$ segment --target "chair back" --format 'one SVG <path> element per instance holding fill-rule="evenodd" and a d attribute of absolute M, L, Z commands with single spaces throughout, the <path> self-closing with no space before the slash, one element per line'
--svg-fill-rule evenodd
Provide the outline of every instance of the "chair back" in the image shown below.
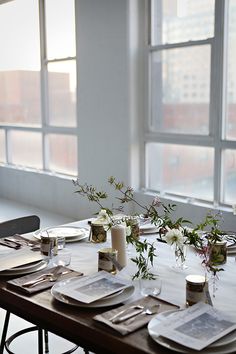
<path fill-rule="evenodd" d="M 23 217 L 22 217 L 5 221 L 5 222 L 0 223 L 0 238 L 11 236 L 17 233 L 22 234 L 32 232 L 38 230 L 40 227 L 40 218 L 36 215 L 31 215 Z"/>

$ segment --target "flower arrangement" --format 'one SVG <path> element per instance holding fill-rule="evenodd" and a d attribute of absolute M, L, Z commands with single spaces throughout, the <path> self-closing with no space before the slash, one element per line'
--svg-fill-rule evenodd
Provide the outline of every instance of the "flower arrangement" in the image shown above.
<path fill-rule="evenodd" d="M 117 220 L 114 213 L 123 212 L 123 207 L 125 203 L 135 203 L 143 212 L 143 218 L 147 218 L 155 225 L 159 226 L 159 233 L 163 239 L 169 244 L 175 247 L 175 255 L 180 258 L 182 264 L 185 260 L 184 245 L 193 245 L 202 259 L 202 264 L 205 268 L 207 272 L 211 272 L 215 278 L 218 272 L 224 269 L 217 266 L 215 261 L 212 258 L 212 246 L 224 238 L 226 233 L 219 228 L 219 213 L 216 214 L 208 213 L 202 222 L 192 228 L 187 227 L 186 224 L 192 225 L 191 221 L 186 220 L 182 217 L 174 221 L 171 214 L 176 208 L 176 204 L 170 204 L 166 205 L 156 196 L 149 205 L 141 205 L 134 197 L 133 189 L 124 185 L 124 183 L 118 181 L 112 176 L 108 178 L 108 182 L 118 193 L 116 199 L 119 204 L 110 208 L 104 206 L 104 202 L 108 199 L 108 194 L 103 191 L 99 191 L 93 186 L 86 184 L 80 184 L 79 180 L 73 180 L 73 184 L 77 188 L 76 192 L 82 196 L 87 198 L 89 202 L 95 202 L 103 212 L 110 228 L 118 222 L 124 222 L 124 220 Z M 132 243 L 135 247 L 137 256 L 131 260 L 137 265 L 137 271 L 134 275 L 132 279 L 139 278 L 153 279 L 154 275 L 151 271 L 156 249 L 154 245 L 146 240 L 142 241 L 132 236 L 132 232 L 131 235 L 127 235 L 127 243 Z M 236 235 L 229 236 L 236 242 Z"/>
<path fill-rule="evenodd" d="M 89 202 L 94 202 L 98 205 L 100 209 L 105 211 L 109 220 L 108 224 L 110 228 L 120 222 L 127 221 L 127 238 L 126 236 L 127 243 L 133 244 L 136 250 L 137 257 L 131 259 L 137 266 L 137 272 L 133 275 L 133 279 L 139 278 L 148 279 L 154 279 L 154 275 L 151 270 L 153 266 L 154 257 L 156 257 L 154 243 L 151 243 L 146 240 L 142 241 L 137 238 L 133 233 L 128 233 L 131 228 L 129 221 L 125 216 L 123 219 L 117 219 L 114 213 L 123 212 L 123 207 L 125 203 L 134 202 L 143 210 L 143 216 L 150 219 L 153 224 L 159 224 L 161 218 L 157 209 L 162 206 L 165 218 L 165 220 L 168 220 L 167 214 L 170 214 L 170 211 L 175 207 L 172 205 L 165 206 L 158 198 L 154 198 L 150 205 L 142 205 L 134 199 L 133 190 L 131 187 L 126 187 L 123 182 L 116 181 L 115 177 L 110 177 L 107 182 L 120 194 L 116 198 L 120 204 L 117 207 L 112 204 L 112 208 L 105 207 L 104 203 L 108 198 L 108 194 L 103 191 L 99 191 L 93 186 L 86 184 L 81 184 L 78 179 L 73 181 L 74 186 L 77 188 L 76 193 L 80 194 L 83 197 L 87 198 Z M 167 225 L 163 223 L 164 226 Z"/>

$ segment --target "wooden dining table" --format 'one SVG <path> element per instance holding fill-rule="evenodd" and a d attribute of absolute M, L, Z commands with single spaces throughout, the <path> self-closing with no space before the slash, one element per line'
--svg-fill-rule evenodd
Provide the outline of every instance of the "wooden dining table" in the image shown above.
<path fill-rule="evenodd" d="M 173 351 L 156 343 L 149 334 L 147 327 L 141 328 L 127 335 L 122 335 L 113 329 L 95 320 L 94 316 L 109 310 L 109 308 L 84 308 L 67 305 L 59 301 L 52 296 L 50 289 L 39 292 L 30 296 L 7 287 L 7 277 L 0 277 L 0 307 L 6 310 L 9 310 L 16 315 L 26 320 L 87 349 L 92 352 L 104 354 L 116 354 L 120 353 L 129 354 L 160 354 L 173 353 Z M 185 306 L 185 277 L 189 274 L 203 272 L 200 259 L 191 250 L 189 254 L 189 267 L 184 270 L 178 270 L 173 268 L 174 260 L 174 256 L 169 246 L 165 244 L 157 243 L 157 248 L 156 267 L 162 279 L 162 290 L 160 298 L 183 307 Z M 93 244 L 86 239 L 78 242 L 72 242 L 65 245 L 72 250 L 72 256 L 70 268 L 81 271 L 86 275 L 97 271 L 97 253 L 99 249 L 110 245 L 109 237 L 105 244 Z M 236 275 L 236 266 L 234 257 L 230 257 L 225 267 L 225 271 L 218 281 L 218 289 L 213 300 L 213 305 L 233 314 L 236 321 L 236 310 L 233 301 L 233 293 L 235 296 L 235 285 L 232 285 Z M 70 224 L 72 226 L 80 226 L 90 228 L 86 220 Z M 138 287 L 133 297 L 127 300 L 129 302 L 141 296 Z M 151 240 L 155 240 L 157 235 L 147 235 Z M 128 255 L 131 257 L 133 249 L 127 249 Z M 131 264 L 130 269 L 133 269 L 133 264 L 130 259 Z"/>

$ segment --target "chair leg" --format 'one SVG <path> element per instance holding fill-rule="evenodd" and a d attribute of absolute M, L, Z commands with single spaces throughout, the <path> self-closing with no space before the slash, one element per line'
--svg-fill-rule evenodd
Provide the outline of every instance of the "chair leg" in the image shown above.
<path fill-rule="evenodd" d="M 37 330 L 38 328 L 38 354 L 43 354 L 43 331 L 42 329 L 38 327 Z"/>
<path fill-rule="evenodd" d="M 10 316 L 10 312 L 8 311 L 6 311 L 5 317 L 3 330 L 2 333 L 0 348 L 0 353 L 3 353 L 6 339 L 7 333 L 9 322 Z"/>
<path fill-rule="evenodd" d="M 46 330 L 44 330 L 44 339 L 45 349 L 45 353 L 49 353 L 49 345 L 48 340 L 49 342 L 48 331 Z"/>

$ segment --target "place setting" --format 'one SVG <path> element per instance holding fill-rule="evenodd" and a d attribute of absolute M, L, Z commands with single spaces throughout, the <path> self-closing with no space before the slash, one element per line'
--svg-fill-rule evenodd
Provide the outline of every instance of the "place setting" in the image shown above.
<path fill-rule="evenodd" d="M 83 308 L 98 308 L 110 306 L 114 306 L 127 300 L 133 295 L 135 288 L 130 282 L 113 275 L 105 271 L 100 271 L 81 278 L 71 277 L 56 283 L 52 288 L 51 291 L 52 296 L 57 300 L 65 304 Z"/>
<path fill-rule="evenodd" d="M 6 282 L 8 287 L 15 290 L 22 292 L 29 295 L 41 291 L 51 288 L 57 281 L 64 279 L 69 276 L 77 277 L 83 275 L 83 273 L 75 271 L 67 267 L 58 265 L 60 266 L 51 266 L 46 268 L 46 269 L 35 271 L 34 274 L 30 274 L 9 280 Z"/>
<path fill-rule="evenodd" d="M 22 292 L 30 294 L 52 287 L 56 282 L 58 280 L 65 279 L 66 275 L 70 276 L 70 272 L 75 277 L 83 275 L 81 272 L 74 271 L 67 267 L 71 261 L 71 250 L 66 248 L 65 247 L 65 236 L 59 233 L 52 236 L 43 236 L 37 240 L 32 240 L 24 236 L 16 234 L 10 237 L 3 239 L 4 243 L 6 242 L 15 247 L 9 247 L 4 244 L 0 246 L 0 252 L 1 256 L 0 263 L 0 277 L 10 277 L 11 279 L 6 282 L 8 287 L 13 288 Z"/>
<path fill-rule="evenodd" d="M 89 232 L 90 232 L 89 228 L 76 226 L 59 226 L 57 227 L 51 227 L 38 230 L 34 232 L 34 236 L 37 240 L 41 240 L 41 238 L 46 237 L 51 237 L 60 238 L 60 237 L 64 238 L 66 243 L 76 242 L 84 240 L 89 237 Z"/>
<path fill-rule="evenodd" d="M 209 305 L 202 302 L 198 302 L 192 306 L 184 309 L 166 311 L 158 314 L 148 323 L 148 333 L 155 342 L 164 347 L 179 353 L 194 354 L 201 352 L 203 354 L 214 354 L 218 353 L 223 354 L 235 353 L 236 349 L 236 323 L 222 312 Z"/>
<path fill-rule="evenodd" d="M 0 276 L 8 276 L 19 275 L 28 273 L 41 270 L 46 267 L 48 263 L 44 256 L 38 252 L 33 252 L 28 246 L 22 246 L 15 249 L 11 249 L 6 247 L 6 249 L 0 248 Z"/>

